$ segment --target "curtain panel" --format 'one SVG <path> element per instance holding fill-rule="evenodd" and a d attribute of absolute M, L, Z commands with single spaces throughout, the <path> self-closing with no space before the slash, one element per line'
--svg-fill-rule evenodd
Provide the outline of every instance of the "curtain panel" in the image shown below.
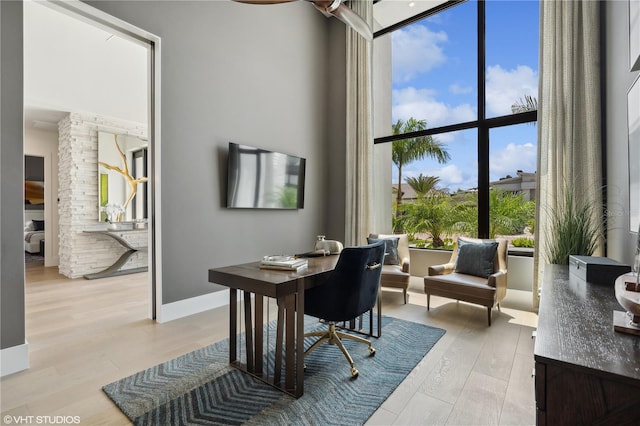
<path fill-rule="evenodd" d="M 600 2 L 588 1 L 540 1 L 540 58 L 538 120 L 538 150 L 536 212 L 533 298 L 534 307 L 538 307 L 538 290 L 548 256 L 547 241 L 551 238 L 550 213 L 563 204 L 567 190 L 571 193 L 576 201 L 588 203 L 593 206 L 602 206 L 602 176 L 601 95 Z M 594 208 L 594 215 L 599 215 L 596 220 L 602 220 L 602 209 Z M 600 255 L 603 245 L 602 240 L 599 245 Z"/>
<path fill-rule="evenodd" d="M 373 142 L 372 59 L 372 42 L 367 41 L 351 28 L 346 29 L 346 72 L 347 76 L 346 87 L 346 169 L 345 246 L 365 244 L 372 222 L 373 208 L 372 190 Z M 350 8 L 364 19 L 372 28 L 373 18 L 373 0 L 354 0 L 349 3 Z"/>

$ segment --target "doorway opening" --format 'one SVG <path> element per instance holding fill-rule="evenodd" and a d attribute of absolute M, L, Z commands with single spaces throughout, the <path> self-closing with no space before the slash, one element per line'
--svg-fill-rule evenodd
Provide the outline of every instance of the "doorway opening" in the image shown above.
<path fill-rule="evenodd" d="M 45 263 L 45 210 L 46 206 L 45 197 L 45 159 L 43 156 L 29 155 L 24 155 L 24 162 L 24 236 L 25 262 L 29 268 L 40 267 L 44 267 Z"/>
<path fill-rule="evenodd" d="M 50 203 L 45 204 L 48 229 L 47 234 L 60 235 L 60 242 L 45 242 L 46 266 L 58 268 L 70 258 L 74 262 L 82 256 L 68 255 L 69 241 L 73 244 L 85 237 L 82 230 L 107 225 L 99 221 L 97 145 L 97 134 L 100 129 L 116 133 L 123 128 L 129 133 L 135 127 L 149 142 L 142 157 L 127 154 L 139 175 L 147 173 L 149 183 L 138 189 L 138 194 L 130 207 L 136 209 L 134 218 L 145 223 L 147 246 L 148 272 L 143 274 L 143 285 L 148 287 L 148 318 L 156 319 L 156 304 L 160 298 L 159 267 L 156 256 L 160 241 L 158 220 L 154 218 L 159 179 L 156 172 L 159 161 L 159 99 L 159 79 L 154 78 L 159 69 L 159 38 L 124 22 L 82 2 L 25 1 L 24 5 L 25 153 L 34 152 L 32 135 L 37 131 L 47 131 L 56 144 L 52 150 L 50 171 L 45 188 L 52 194 Z M 94 125 L 87 133 L 88 146 L 75 135 L 71 138 L 83 155 L 79 161 L 76 152 L 67 158 L 57 145 L 67 130 L 59 127 L 63 120 L 79 115 L 91 117 Z M 67 178 L 85 165 L 88 173 L 80 178 L 80 185 L 95 179 L 95 194 L 89 183 L 80 191 L 82 197 L 73 192 L 71 208 L 63 208 L 67 194 L 63 190 Z M 77 263 L 63 274 L 68 278 L 74 279 L 84 276 Z M 77 216 L 69 217 L 84 209 L 96 210 L 90 222 Z M 78 161 L 68 168 L 68 161 Z M 91 145 L 95 134 L 95 145 Z"/>

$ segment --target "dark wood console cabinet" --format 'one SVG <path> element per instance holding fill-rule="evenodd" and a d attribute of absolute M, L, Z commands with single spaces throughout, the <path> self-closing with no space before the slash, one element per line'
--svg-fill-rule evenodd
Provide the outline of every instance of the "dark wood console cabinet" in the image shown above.
<path fill-rule="evenodd" d="M 615 298 L 613 283 L 606 285 L 588 283 L 570 274 L 567 266 L 547 265 L 542 286 L 534 354 L 535 362 L 535 374 L 536 416 L 538 425 L 640 425 L 640 337 L 617 332 L 613 328 L 613 310 L 623 311 Z"/>

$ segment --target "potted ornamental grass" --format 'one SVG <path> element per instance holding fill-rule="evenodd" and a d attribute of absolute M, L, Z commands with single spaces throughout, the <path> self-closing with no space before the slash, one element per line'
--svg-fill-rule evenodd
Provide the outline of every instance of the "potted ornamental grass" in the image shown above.
<path fill-rule="evenodd" d="M 550 232 L 546 235 L 547 258 L 549 263 L 554 264 L 569 265 L 569 255 L 578 255 L 591 256 L 595 251 L 604 232 L 604 221 L 602 215 L 597 205 L 584 201 L 578 200 L 572 192 L 567 189 L 563 202 L 555 209 L 549 212 L 550 218 Z"/>

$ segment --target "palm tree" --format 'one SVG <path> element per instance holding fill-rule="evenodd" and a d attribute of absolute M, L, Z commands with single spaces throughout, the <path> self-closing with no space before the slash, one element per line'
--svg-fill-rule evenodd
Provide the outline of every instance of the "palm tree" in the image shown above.
<path fill-rule="evenodd" d="M 435 193 L 425 197 L 421 197 L 415 202 L 402 205 L 401 209 L 406 214 L 402 216 L 402 224 L 404 229 L 412 233 L 427 233 L 431 235 L 433 248 L 438 248 L 444 246 L 444 242 L 442 236 L 453 226 L 453 221 L 456 216 L 454 213 L 455 207 L 451 202 L 450 196 L 440 193 Z"/>
<path fill-rule="evenodd" d="M 436 176 L 425 176 L 421 174 L 417 177 L 409 177 L 405 179 L 407 183 L 416 193 L 420 197 L 426 197 L 427 195 L 435 193 L 439 191 L 436 187 L 440 180 L 440 178 Z"/>
<path fill-rule="evenodd" d="M 444 148 L 443 144 L 438 141 L 430 135 L 426 135 L 397 140 L 392 143 L 392 160 L 398 169 L 398 190 L 396 196 L 397 206 L 400 206 L 402 202 L 402 193 L 401 189 L 402 175 L 402 167 L 407 164 L 417 160 L 420 160 L 427 156 L 434 158 L 440 163 L 445 163 L 450 159 L 450 155 Z M 426 120 L 418 120 L 412 117 L 405 121 L 399 119 L 392 127 L 392 134 L 397 135 L 424 130 L 427 126 Z M 399 209 L 396 209 L 396 217 L 400 214 Z"/>
<path fill-rule="evenodd" d="M 531 111 L 536 111 L 538 108 L 538 103 L 536 98 L 530 95 L 526 95 L 514 103 L 511 107 L 513 114 L 526 112 Z"/>

